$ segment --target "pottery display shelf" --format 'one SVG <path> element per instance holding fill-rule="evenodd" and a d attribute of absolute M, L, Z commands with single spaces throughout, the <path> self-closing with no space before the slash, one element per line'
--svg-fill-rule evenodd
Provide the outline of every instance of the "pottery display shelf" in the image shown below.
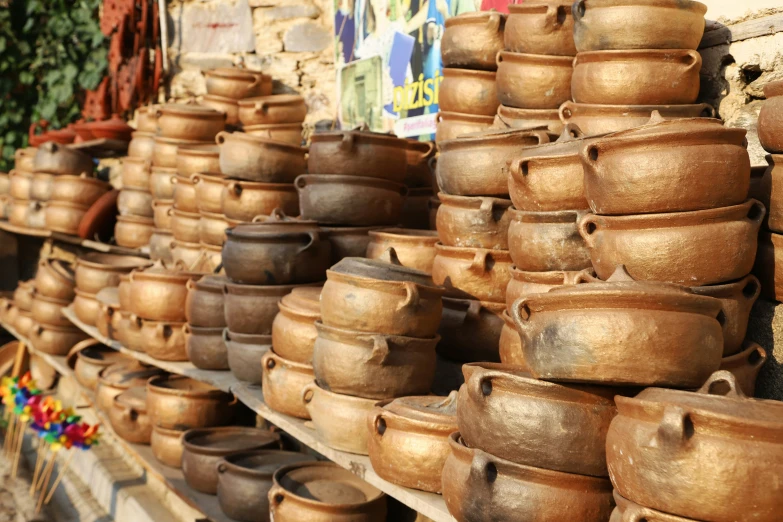
<path fill-rule="evenodd" d="M 32 344 L 28 339 L 17 332 L 14 327 L 4 321 L 0 321 L 0 326 L 17 339 L 20 343 L 24 345 L 31 354 L 39 356 L 46 363 L 56 370 L 58 374 L 68 377 L 73 377 L 73 370 L 67 365 L 67 356 L 58 356 L 49 354 L 36 350 Z"/>
<path fill-rule="evenodd" d="M 309 422 L 276 412 L 265 404 L 260 386 L 249 384 L 238 380 L 228 371 L 223 372 L 199 370 L 188 362 L 173 362 L 161 361 L 150 357 L 146 354 L 127 349 L 119 343 L 102 336 L 97 329 L 80 322 L 70 307 L 63 309 L 63 314 L 72 322 L 86 333 L 104 344 L 147 364 L 209 384 L 224 391 L 233 393 L 237 398 L 257 414 L 299 441 L 337 464 L 354 473 L 369 483 L 410 508 L 437 522 L 457 522 L 449 513 L 442 496 L 399 486 L 385 481 L 374 472 L 368 457 L 335 450 L 328 447 L 310 426 Z"/>

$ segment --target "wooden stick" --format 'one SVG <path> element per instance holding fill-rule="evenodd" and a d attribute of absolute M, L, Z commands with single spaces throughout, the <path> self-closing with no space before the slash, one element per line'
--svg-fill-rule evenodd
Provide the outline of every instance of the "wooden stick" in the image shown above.
<path fill-rule="evenodd" d="M 27 424 L 26 422 L 21 422 L 20 425 L 18 439 L 14 461 L 12 469 L 12 477 L 16 478 L 18 470 L 19 461 L 23 446 L 24 441 L 24 437 Z"/>
<path fill-rule="evenodd" d="M 74 449 L 71 449 L 65 462 L 61 467 L 55 480 L 49 492 L 44 501 L 44 504 L 48 504 L 53 496 L 54 493 L 69 466 L 74 454 L 78 450 Z"/>
<path fill-rule="evenodd" d="M 41 488 L 44 478 L 46 474 L 46 470 L 52 465 L 56 454 L 51 450 L 47 452 L 46 459 L 47 461 L 42 471 L 38 481 L 35 484 L 34 492 Z"/>
<path fill-rule="evenodd" d="M 42 468 L 42 464 L 44 459 L 44 452 L 46 445 L 43 440 L 39 440 L 39 442 L 35 469 L 30 488 L 29 493 L 32 496 L 40 472 Z"/>
<path fill-rule="evenodd" d="M 11 417 L 4 441 L 3 449 L 4 455 L 8 456 L 10 453 L 10 448 L 14 442 L 11 440 L 15 437 L 15 428 L 16 416 L 11 413 Z"/>
<path fill-rule="evenodd" d="M 54 465 L 56 458 L 56 453 L 52 453 L 52 456 L 50 460 L 47 464 L 47 467 L 44 474 L 45 477 L 42 484 L 41 491 L 37 505 L 36 504 L 35 514 L 39 513 L 42 506 L 45 495 L 46 490 L 53 471 Z"/>
<path fill-rule="evenodd" d="M 26 348 L 25 343 L 20 341 L 18 345 L 14 363 L 12 371 L 12 377 L 18 377 L 21 372 L 22 366 L 23 365 Z"/>

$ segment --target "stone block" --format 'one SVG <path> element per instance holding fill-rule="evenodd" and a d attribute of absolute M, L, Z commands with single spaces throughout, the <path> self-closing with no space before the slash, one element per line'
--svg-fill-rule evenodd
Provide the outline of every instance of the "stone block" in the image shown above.
<path fill-rule="evenodd" d="M 190 52 L 232 53 L 254 50 L 255 40 L 252 25 L 252 14 L 247 0 L 208 0 L 201 2 L 192 2 L 171 6 L 168 13 L 176 21 L 173 25 L 172 46 L 179 53 Z"/>
<path fill-rule="evenodd" d="M 264 7 L 255 9 L 253 13 L 254 19 L 266 22 L 272 22 L 281 20 L 300 19 L 317 19 L 321 14 L 321 9 L 310 3 L 297 3 L 295 4 L 288 4 L 271 7 Z"/>
<path fill-rule="evenodd" d="M 319 52 L 330 46 L 333 42 L 332 34 L 322 26 L 311 21 L 296 24 L 285 33 L 284 40 L 284 49 L 289 52 Z"/>
<path fill-rule="evenodd" d="M 757 380 L 756 397 L 779 400 L 783 400 L 783 304 L 776 302 L 772 302 L 759 299 L 755 304 L 751 312 L 749 324 L 746 337 L 762 346 L 767 352 L 767 360 L 762 368 Z"/>

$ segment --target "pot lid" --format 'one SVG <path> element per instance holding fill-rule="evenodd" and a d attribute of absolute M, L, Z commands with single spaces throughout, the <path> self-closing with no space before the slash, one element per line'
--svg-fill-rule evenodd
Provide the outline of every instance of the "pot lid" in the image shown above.
<path fill-rule="evenodd" d="M 100 376 L 102 381 L 108 384 L 120 387 L 143 386 L 150 377 L 166 374 L 164 370 L 146 366 L 138 362 L 134 361 L 132 362 L 124 362 L 113 364 L 102 371 Z"/>
<path fill-rule="evenodd" d="M 384 410 L 406 418 L 419 421 L 449 425 L 454 425 L 456 430 L 457 421 L 456 418 L 458 393 L 455 389 L 447 397 L 431 396 L 419 396 L 403 397 L 395 399 L 383 406 Z"/>
<path fill-rule="evenodd" d="M 327 279 L 330 272 L 384 281 L 391 281 L 410 282 L 424 286 L 433 287 L 437 288 L 430 275 L 425 272 L 411 268 L 402 266 L 397 259 L 395 262 L 390 263 L 379 260 L 369 259 L 357 257 L 346 257 L 331 267 L 327 272 Z"/>
<path fill-rule="evenodd" d="M 147 394 L 146 387 L 142 385 L 138 386 L 133 386 L 116 396 L 114 400 L 127 408 L 131 408 L 139 412 L 143 413 L 147 411 L 147 404 L 146 400 Z"/>
<path fill-rule="evenodd" d="M 296 311 L 313 314 L 320 314 L 320 298 L 322 287 L 305 287 L 295 288 L 288 294 L 282 297 L 281 302 L 284 305 Z"/>
<path fill-rule="evenodd" d="M 273 450 L 257 450 L 257 451 L 238 453 L 226 456 L 225 460 L 229 463 L 251 474 L 258 475 L 271 475 L 283 466 L 300 462 L 312 462 L 317 460 L 314 456 L 291 451 Z"/>
<path fill-rule="evenodd" d="M 120 303 L 119 300 L 119 296 L 118 287 L 103 287 L 95 296 L 97 301 L 107 306 L 114 307 L 119 307 Z"/>
<path fill-rule="evenodd" d="M 261 448 L 270 445 L 279 447 L 280 435 L 270 431 L 257 428 L 231 426 L 200 429 L 193 429 L 186 432 L 183 438 L 183 442 L 197 453 L 217 453 L 224 454 Z"/>

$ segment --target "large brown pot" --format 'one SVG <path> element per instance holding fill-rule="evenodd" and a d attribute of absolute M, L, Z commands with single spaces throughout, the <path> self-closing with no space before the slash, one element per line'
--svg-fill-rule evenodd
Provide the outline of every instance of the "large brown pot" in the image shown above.
<path fill-rule="evenodd" d="M 508 227 L 510 220 L 509 208 L 512 204 L 509 200 L 490 197 L 478 197 L 456 196 L 439 192 L 438 197 L 441 204 L 437 209 L 436 226 L 438 237 L 441 243 L 447 246 L 467 247 L 497 249 L 508 249 Z"/>
<path fill-rule="evenodd" d="M 215 135 L 224 130 L 225 126 L 226 114 L 200 105 L 178 104 L 167 104 L 157 106 L 155 114 L 158 132 L 159 136 L 172 139 L 199 141 L 207 141 L 213 139 Z"/>
<path fill-rule="evenodd" d="M 188 325 L 201 327 L 223 327 L 227 325 L 224 315 L 224 286 L 227 281 L 225 277 L 208 275 L 197 280 L 193 279 L 187 280 L 186 285 L 188 292 L 185 304 L 185 317 Z"/>
<path fill-rule="evenodd" d="M 529 0 L 521 4 L 509 4 L 509 12 L 503 37 L 505 50 L 520 53 L 547 55 L 574 56 L 576 52 L 573 35 L 574 21 L 571 11 L 571 3 L 560 0 Z"/>
<path fill-rule="evenodd" d="M 130 188 L 144 190 L 149 190 L 149 179 L 151 171 L 151 162 L 143 158 L 129 156 L 121 159 L 121 166 L 122 170 L 121 174 L 122 188 Z"/>
<path fill-rule="evenodd" d="M 586 212 L 569 210 L 546 212 L 527 212 L 510 209 L 511 221 L 509 227 L 509 250 L 512 261 L 520 270 L 541 272 L 562 270 L 567 271 L 577 271 L 591 267 L 590 253 L 584 239 L 580 236 L 578 227 L 579 221 Z"/>
<path fill-rule="evenodd" d="M 75 278 L 76 288 L 86 293 L 95 294 L 105 287 L 115 287 L 119 285 L 121 275 L 128 274 L 133 270 L 151 266 L 152 262 L 145 258 L 124 255 L 97 253 L 90 253 L 77 258 L 75 268 Z"/>
<path fill-rule="evenodd" d="M 88 339 L 73 347 L 72 352 L 76 351 L 76 358 L 73 369 L 74 377 L 79 383 L 90 391 L 95 392 L 98 386 L 100 373 L 107 367 L 117 363 L 128 362 L 130 361 L 127 356 L 119 352 L 102 344 L 98 341 L 93 339 Z"/>
<path fill-rule="evenodd" d="M 145 387 L 147 382 L 151 377 L 166 374 L 163 370 L 147 366 L 135 361 L 112 364 L 100 372 L 98 378 L 98 386 L 95 393 L 96 397 L 96 407 L 107 415 L 113 406 L 114 398 L 121 393 L 134 387 Z"/>
<path fill-rule="evenodd" d="M 72 300 L 75 295 L 74 289 L 75 283 L 74 269 L 71 265 L 58 259 L 50 258 L 41 258 L 38 263 L 38 269 L 36 273 L 34 286 L 37 294 L 55 299 Z"/>
<path fill-rule="evenodd" d="M 158 376 L 150 379 L 147 383 L 147 395 L 148 411 L 154 426 L 166 429 L 189 429 L 225 425 L 231 422 L 237 401 L 233 396 L 216 389 L 205 383 L 181 376 Z"/>
<path fill-rule="evenodd" d="M 188 291 L 186 284 L 190 279 L 199 279 L 202 274 L 169 270 L 165 269 L 160 263 L 154 266 L 143 270 L 135 270 L 130 275 L 130 311 L 140 317 L 154 321 L 178 322 L 180 323 L 186 321 L 185 308 Z"/>
<path fill-rule="evenodd" d="M 764 92 L 766 99 L 763 104 L 759 113 L 757 126 L 759 139 L 762 146 L 766 151 L 773 153 L 779 153 L 783 152 L 783 138 L 781 138 L 781 132 L 783 132 L 783 118 L 779 115 L 783 107 L 783 89 L 780 89 L 783 85 L 780 81 L 770 83 L 764 87 Z"/>
<path fill-rule="evenodd" d="M 88 335 L 78 328 L 73 326 L 57 326 L 32 323 L 27 332 L 20 332 L 20 334 L 28 337 L 30 343 L 34 349 L 43 353 L 51 355 L 65 355 L 70 351 L 73 346 L 89 337 Z M 21 310 L 20 315 L 25 314 Z"/>
<path fill-rule="evenodd" d="M 75 205 L 89 207 L 110 189 L 110 185 L 103 181 L 83 174 L 79 176 L 58 176 L 54 178 L 51 190 L 50 200 L 68 202 Z"/>
<path fill-rule="evenodd" d="M 314 379 L 313 368 L 308 364 L 297 363 L 283 358 L 277 355 L 270 349 L 261 357 L 262 377 L 262 389 L 265 403 L 274 411 L 302 419 L 311 419 L 302 399 L 303 392 L 307 386 L 313 384 Z"/>
<path fill-rule="evenodd" d="M 136 317 L 131 313 L 130 320 L 130 328 L 137 332 L 143 350 L 146 354 L 155 359 L 165 361 L 183 362 L 188 360 L 183 327 L 185 323 L 147 320 Z"/>
<path fill-rule="evenodd" d="M 756 380 L 761 369 L 768 357 L 766 350 L 754 342 L 746 340 L 738 353 L 724 357 L 721 361 L 720 370 L 725 370 L 733 374 L 741 390 L 749 397 L 755 396 Z"/>
<path fill-rule="evenodd" d="M 219 145 L 212 143 L 200 145 L 189 145 L 178 147 L 176 159 L 176 170 L 181 176 L 188 177 L 198 173 L 220 173 L 219 162 Z"/>
<path fill-rule="evenodd" d="M 221 201 L 221 212 L 227 219 L 250 222 L 257 216 L 269 216 L 277 209 L 282 210 L 284 214 L 292 216 L 299 213 L 299 196 L 293 184 L 285 183 L 271 183 L 231 180 L 226 180 L 222 188 Z"/>
<path fill-rule="evenodd" d="M 394 255 L 401 265 L 431 274 L 435 253 L 435 244 L 438 240 L 437 231 L 394 228 L 388 228 L 369 232 L 371 239 L 367 246 L 366 257 L 370 259 L 382 259 L 389 255 L 388 249 L 393 249 Z"/>
<path fill-rule="evenodd" d="M 174 203 L 174 207 L 178 210 L 184 212 L 196 213 L 198 210 L 196 191 L 194 184 L 190 177 L 184 176 L 178 174 L 171 179 L 173 187 L 173 194 L 172 198 Z"/>
<path fill-rule="evenodd" d="M 220 147 L 220 171 L 226 176 L 245 180 L 272 183 L 292 183 L 296 177 L 306 171 L 305 150 L 299 146 L 258 137 L 238 132 L 232 133 L 222 132 L 215 138 Z"/>
<path fill-rule="evenodd" d="M 231 126 L 239 126 L 240 124 L 238 115 L 239 111 L 239 106 L 237 100 L 230 98 L 211 94 L 207 94 L 202 97 L 201 105 L 208 107 L 226 114 L 226 127 L 231 129 Z"/>
<path fill-rule="evenodd" d="M 174 239 L 180 242 L 194 243 L 198 243 L 200 239 L 199 227 L 200 221 L 200 215 L 196 213 L 179 210 L 175 208 L 171 208 L 168 212 L 170 217 L 171 229 Z"/>
<path fill-rule="evenodd" d="M 437 125 L 435 142 L 439 145 L 442 141 L 451 140 L 463 135 L 473 133 L 484 131 L 490 128 L 494 120 L 493 117 L 468 114 L 440 111 L 437 116 Z"/>
<path fill-rule="evenodd" d="M 117 245 L 128 248 L 140 248 L 149 244 L 150 239 L 154 230 L 154 221 L 151 217 L 129 216 L 118 215 L 114 233 Z"/>
<path fill-rule="evenodd" d="M 206 174 L 214 171 L 199 171 L 202 173 L 197 173 L 191 174 L 190 178 L 195 190 L 195 198 L 197 210 L 201 212 L 222 213 L 222 198 L 223 188 L 226 182 L 222 175 L 218 174 Z"/>
<path fill-rule="evenodd" d="M 81 291 L 80 289 L 76 288 L 75 292 L 76 296 L 71 307 L 74 313 L 79 320 L 89 326 L 95 326 L 98 318 L 101 312 L 100 308 L 100 304 L 97 300 L 96 295 Z"/>
<path fill-rule="evenodd" d="M 443 79 L 440 83 L 438 102 L 440 109 L 450 112 L 463 113 L 488 116 L 495 116 L 499 104 L 496 94 L 495 71 L 481 71 L 466 69 L 444 68 L 443 73 Z"/>
<path fill-rule="evenodd" d="M 463 13 L 446 19 L 441 45 L 441 54 L 445 73 L 454 68 L 476 69 L 492 71 L 496 69 L 495 59 L 497 52 L 503 49 L 503 38 L 506 15 L 498 12 L 485 12 L 480 11 Z"/>
<path fill-rule="evenodd" d="M 186 323 L 183 327 L 183 331 L 185 338 L 185 342 L 187 359 L 197 368 L 202 370 L 221 371 L 225 371 L 229 370 L 228 355 L 223 336 L 224 327 L 202 327 L 192 326 Z"/>
<path fill-rule="evenodd" d="M 227 360 L 230 371 L 237 379 L 261 386 L 263 379 L 262 375 L 263 371 L 262 360 L 264 354 L 272 349 L 272 340 L 270 335 L 249 335 L 232 333 L 226 328 L 223 334 L 223 339 L 227 352 Z"/>
<path fill-rule="evenodd" d="M 565 285 L 575 284 L 581 280 L 585 271 L 523 271 L 514 266 L 510 268 L 511 279 L 507 285 L 506 296 L 506 303 L 507 311 L 510 313 L 516 300 L 527 296 L 531 294 L 548 292 L 552 289 Z M 591 270 L 587 270 L 588 275 L 594 275 Z"/>
<path fill-rule="evenodd" d="M 505 291 L 510 279 L 509 268 L 513 263 L 508 251 L 461 247 L 449 247 L 436 243 L 437 254 L 433 266 L 432 278 L 436 284 L 445 286 L 450 295 L 470 296 L 481 301 L 487 301 L 500 303 L 505 300 Z"/>
<path fill-rule="evenodd" d="M 156 230 L 166 230 L 171 231 L 172 226 L 173 204 L 173 200 L 154 199 L 152 202 L 153 216 L 153 221 Z"/>
<path fill-rule="evenodd" d="M 211 70 L 205 72 L 207 93 L 214 95 L 239 100 L 256 96 L 263 96 L 271 94 L 272 88 L 272 77 L 264 74 L 259 71 L 253 71 L 230 67 L 224 67 Z"/>
<path fill-rule="evenodd" d="M 74 149 L 64 145 L 50 141 L 43 144 L 37 148 L 33 162 L 33 171 L 47 173 L 57 175 L 69 175 L 78 176 L 84 173 L 91 175 L 94 169 L 94 165 L 92 157 L 77 149 Z"/>
<path fill-rule="evenodd" d="M 697 294 L 716 298 L 720 300 L 725 318 L 723 325 L 723 356 L 730 356 L 741 350 L 747 329 L 750 312 L 761 291 L 761 286 L 758 279 L 751 274 L 737 281 L 718 285 L 693 287 L 692 291 Z"/>
<path fill-rule="evenodd" d="M 525 109 L 506 106 L 501 104 L 498 108 L 492 127 L 501 129 L 506 128 L 529 128 L 546 127 L 548 131 L 556 135 L 560 134 L 563 129 L 563 124 L 560 120 L 559 111 L 556 109 Z"/>
<path fill-rule="evenodd" d="M 150 420 L 147 414 L 146 397 L 146 390 L 144 386 L 135 386 L 116 395 L 108 412 L 110 423 L 115 433 L 121 438 L 133 444 L 150 444 L 152 429 Z"/>
<path fill-rule="evenodd" d="M 566 56 L 553 56 L 549 55 L 516 53 L 505 51 L 499 51 L 497 58 L 498 67 L 496 80 L 497 90 L 497 97 L 500 103 L 507 106 L 529 109 L 555 109 L 562 103 L 571 99 L 572 65 L 573 58 Z"/>
<path fill-rule="evenodd" d="M 345 176 L 357 176 L 375 178 L 396 183 L 403 183 L 407 169 L 407 141 L 387 134 L 347 130 L 325 132 L 312 135 L 307 160 L 307 172 L 320 175 L 327 174 L 337 174 Z"/>
<path fill-rule="evenodd" d="M 317 335 L 315 322 L 320 319 L 320 287 L 300 287 L 292 290 L 277 303 L 278 312 L 271 324 L 271 331 L 272 343 L 275 347 L 275 353 L 286 359 L 298 363 L 312 365 L 313 349 Z"/>
<path fill-rule="evenodd" d="M 501 303 L 492 303 L 473 300 L 445 298 L 443 297 L 443 313 L 438 332 L 441 336 L 441 340 L 437 347 L 438 354 L 452 361 L 472 362 L 479 361 L 499 362 L 499 342 L 504 322 L 501 315 L 505 306 Z"/>
<path fill-rule="evenodd" d="M 225 241 L 225 230 L 230 226 L 222 214 L 215 214 L 203 211 L 199 213 L 198 234 L 198 239 L 201 244 L 208 245 L 219 249 Z"/>
<path fill-rule="evenodd" d="M 239 101 L 238 118 L 243 126 L 249 126 L 266 124 L 299 123 L 303 122 L 307 114 L 307 107 L 303 97 L 295 94 L 277 94 L 244 99 Z"/>
<path fill-rule="evenodd" d="M 301 404 L 306 405 L 307 412 L 318 435 L 328 447 L 336 450 L 363 455 L 368 455 L 368 443 L 369 433 L 366 419 L 368 414 L 376 404 L 376 400 L 335 393 L 322 388 L 310 381 L 303 389 L 300 396 Z"/>

